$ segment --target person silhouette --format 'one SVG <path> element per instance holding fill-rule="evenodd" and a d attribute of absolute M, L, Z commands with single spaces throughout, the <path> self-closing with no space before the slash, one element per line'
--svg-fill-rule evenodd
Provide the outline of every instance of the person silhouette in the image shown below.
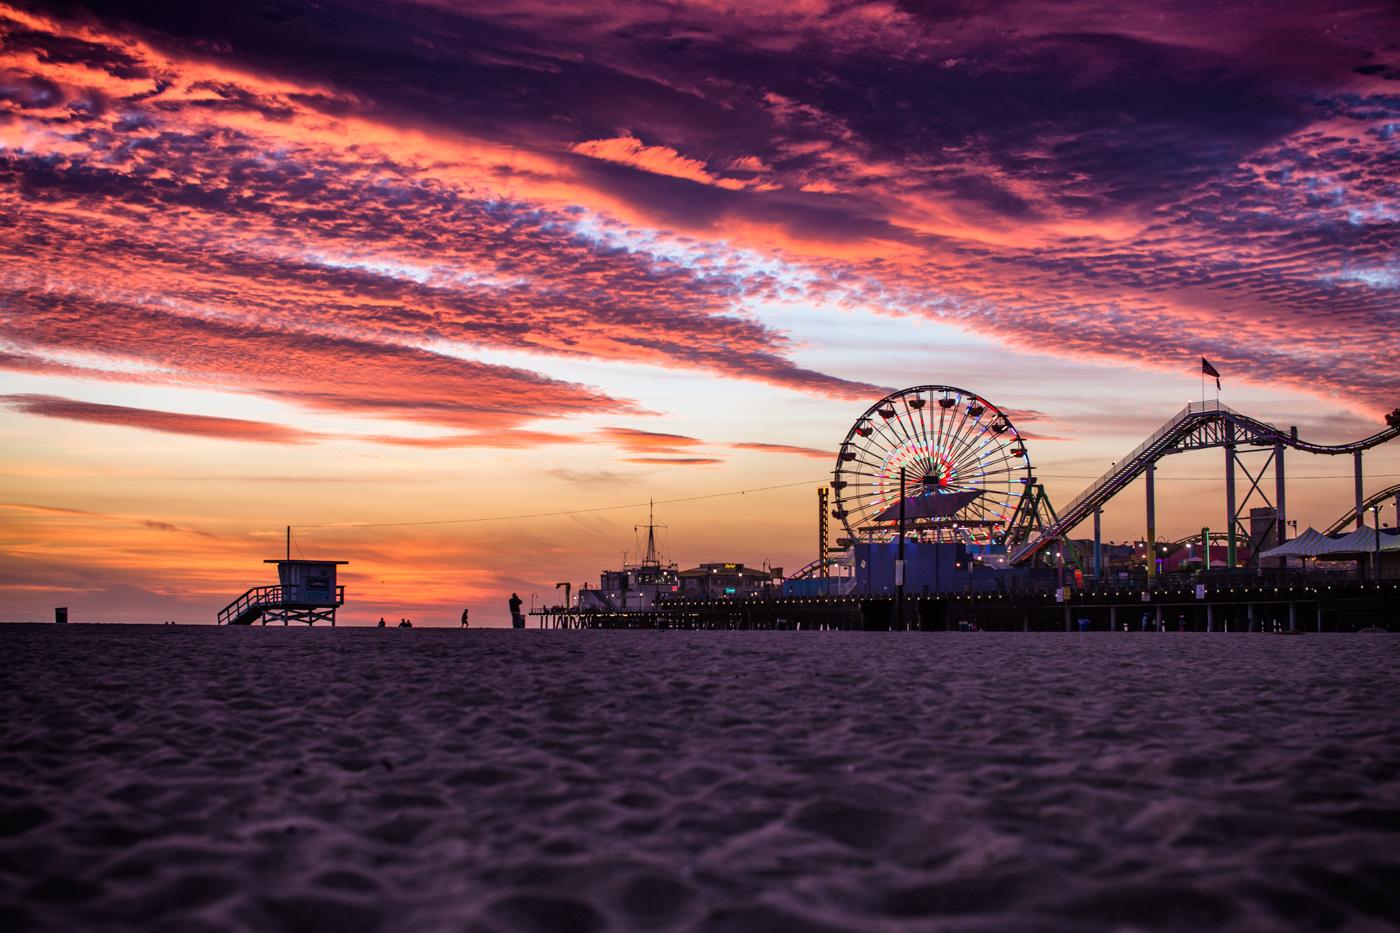
<path fill-rule="evenodd" d="M 512 593 L 512 596 L 508 603 L 511 615 L 512 623 L 512 628 L 525 628 L 525 620 L 520 611 L 523 602 L 517 593 Z"/>
<path fill-rule="evenodd" d="M 384 617 L 381 617 L 377 623 L 377 627 L 382 628 L 386 628 L 386 622 Z"/>
<path fill-rule="evenodd" d="M 461 628 L 469 628 L 469 608 L 464 608 L 461 615 Z"/>

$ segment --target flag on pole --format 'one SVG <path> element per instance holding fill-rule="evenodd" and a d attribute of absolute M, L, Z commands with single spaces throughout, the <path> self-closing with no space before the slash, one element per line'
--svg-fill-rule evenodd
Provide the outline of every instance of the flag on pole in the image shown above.
<path fill-rule="evenodd" d="M 1205 357 L 1201 357 L 1202 374 L 1216 378 L 1217 390 L 1221 390 L 1220 374 Z"/>

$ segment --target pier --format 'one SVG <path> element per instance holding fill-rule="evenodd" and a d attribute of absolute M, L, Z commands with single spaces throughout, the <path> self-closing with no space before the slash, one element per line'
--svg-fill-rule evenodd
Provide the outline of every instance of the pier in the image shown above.
<path fill-rule="evenodd" d="M 803 598 L 758 598 L 723 600 L 667 600 L 645 610 L 628 612 L 544 606 L 529 613 L 539 629 L 668 629 L 920 631 L 1084 631 L 1141 633 L 1145 615 L 1149 632 L 1353 632 L 1371 626 L 1385 626 L 1400 609 L 1400 581 L 1369 581 L 1310 574 L 1270 576 L 1195 584 L 1177 580 L 1147 588 L 1118 585 L 1090 586 L 1081 589 L 905 594 L 901 619 L 896 596 L 823 596 Z"/>

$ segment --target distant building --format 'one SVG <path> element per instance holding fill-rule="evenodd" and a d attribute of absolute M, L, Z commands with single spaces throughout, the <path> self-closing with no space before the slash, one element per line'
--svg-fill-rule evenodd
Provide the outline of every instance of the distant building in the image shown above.
<path fill-rule="evenodd" d="M 695 568 L 679 572 L 680 589 L 679 593 L 683 598 L 702 599 L 738 598 L 764 595 L 781 581 L 781 571 L 746 567 L 743 563 L 721 562 L 702 564 Z"/>
<path fill-rule="evenodd" d="M 605 570 L 601 572 L 599 588 L 580 588 L 578 607 L 587 610 L 632 611 L 648 609 L 661 600 L 676 597 L 679 587 L 675 564 L 665 565 L 652 558 L 636 565 L 626 565 L 620 570 Z"/>
<path fill-rule="evenodd" d="M 654 519 L 649 515 L 647 530 L 647 542 L 644 556 L 640 563 L 623 565 L 620 570 L 602 570 L 600 577 L 600 585 L 596 588 L 580 588 L 577 607 L 582 610 L 625 612 L 647 610 L 662 600 L 678 596 L 679 582 L 675 564 L 661 562 L 656 545 Z"/>

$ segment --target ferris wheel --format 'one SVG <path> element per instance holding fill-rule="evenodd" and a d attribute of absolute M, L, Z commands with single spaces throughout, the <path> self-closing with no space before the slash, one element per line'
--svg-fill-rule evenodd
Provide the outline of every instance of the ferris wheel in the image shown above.
<path fill-rule="evenodd" d="M 953 386 L 923 385 L 893 393 L 871 406 L 852 426 L 839 450 L 833 477 L 833 516 L 842 522 L 852 540 L 888 541 L 897 536 L 901 467 L 905 474 L 905 532 L 926 541 L 955 541 L 980 545 L 1002 542 L 1018 505 L 1033 482 L 1029 455 L 1023 440 L 1007 413 L 974 393 Z"/>

